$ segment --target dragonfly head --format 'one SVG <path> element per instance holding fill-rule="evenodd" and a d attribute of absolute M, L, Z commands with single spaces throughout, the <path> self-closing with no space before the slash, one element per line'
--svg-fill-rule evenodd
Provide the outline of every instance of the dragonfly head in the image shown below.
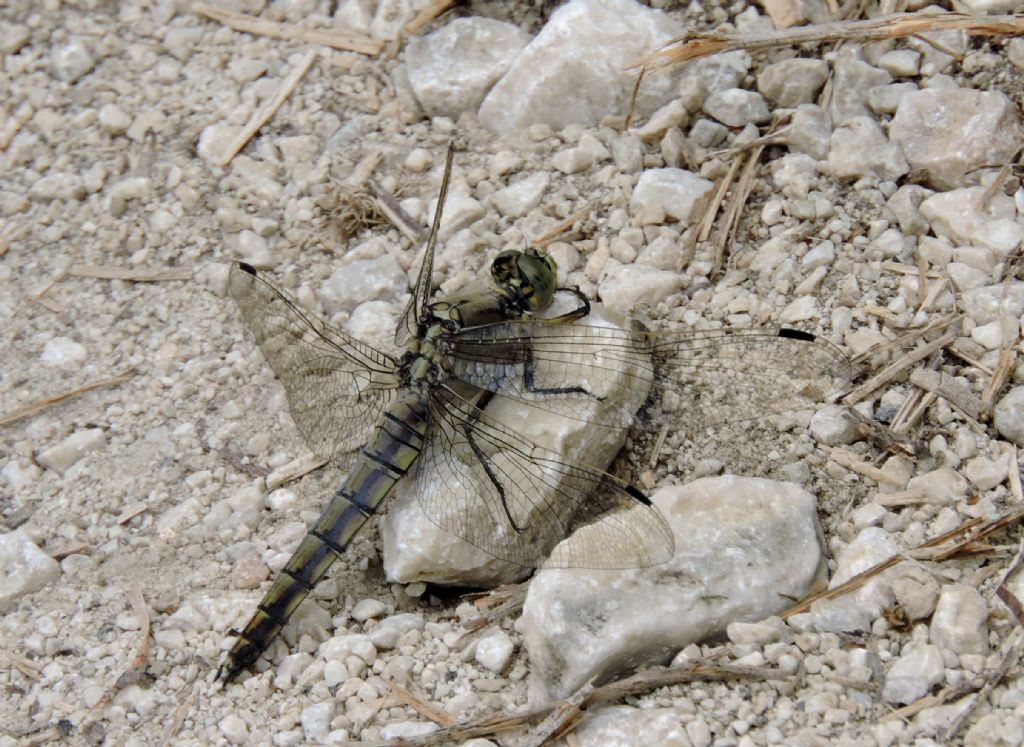
<path fill-rule="evenodd" d="M 553 258 L 530 247 L 524 252 L 516 250 L 504 250 L 497 255 L 492 263 L 491 270 L 493 280 L 498 289 L 510 297 L 525 311 L 533 311 L 541 309 L 550 304 L 556 289 L 557 266 Z"/>

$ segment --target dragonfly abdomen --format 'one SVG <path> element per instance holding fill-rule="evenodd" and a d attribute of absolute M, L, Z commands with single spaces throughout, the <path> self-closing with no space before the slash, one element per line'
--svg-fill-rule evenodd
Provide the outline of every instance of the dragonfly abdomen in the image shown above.
<path fill-rule="evenodd" d="M 415 397 L 409 396 L 398 401 L 386 412 L 374 439 L 362 451 L 355 467 L 272 584 L 222 664 L 218 676 L 226 682 L 255 662 L 284 627 L 299 605 L 323 577 L 333 562 L 348 546 L 356 534 L 390 494 L 396 484 L 413 466 L 422 449 L 427 427 L 426 410 Z"/>

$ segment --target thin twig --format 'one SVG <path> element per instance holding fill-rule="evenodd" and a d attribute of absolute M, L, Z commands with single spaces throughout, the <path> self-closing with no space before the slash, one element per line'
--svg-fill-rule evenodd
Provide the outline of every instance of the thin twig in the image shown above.
<path fill-rule="evenodd" d="M 983 685 L 977 692 L 972 694 L 968 702 L 963 709 L 953 720 L 945 731 L 945 739 L 947 743 L 953 740 L 967 718 L 973 711 L 977 704 L 986 698 L 993 688 L 1004 679 L 1012 666 L 1016 664 L 1024 647 L 1024 628 L 1017 626 L 1011 633 L 1000 648 L 999 656 L 1001 661 L 998 666 L 985 672 Z"/>
<path fill-rule="evenodd" d="M 38 413 L 64 401 L 94 390 L 122 383 L 135 375 L 134 369 L 121 374 L 84 385 L 57 395 L 54 395 L 16 409 L 0 417 L 0 427 L 9 425 L 22 419 Z"/>
<path fill-rule="evenodd" d="M 317 49 L 310 49 L 295 68 L 283 79 L 272 97 L 265 102 L 252 116 L 218 161 L 218 165 L 226 166 L 259 130 L 269 121 L 284 102 L 289 96 L 312 65 L 318 55 Z"/>
<path fill-rule="evenodd" d="M 169 719 L 158 747 L 166 747 L 177 734 L 185 720 L 195 703 L 198 691 L 194 682 L 186 699 L 175 708 Z"/>
<path fill-rule="evenodd" d="M 399 684 L 393 681 L 385 681 L 394 697 L 403 704 L 408 706 L 427 719 L 443 727 L 450 727 L 456 724 L 457 720 L 450 714 L 439 707 L 423 700 Z"/>
<path fill-rule="evenodd" d="M 587 204 L 582 208 L 575 212 L 563 220 L 557 223 L 535 239 L 530 243 L 534 248 L 541 249 L 554 241 L 560 236 L 571 229 L 575 223 L 585 218 L 590 212 L 592 208 L 591 204 Z"/>
<path fill-rule="evenodd" d="M 715 252 L 711 275 L 713 279 L 720 274 L 724 263 L 726 247 L 735 234 L 743 208 L 747 201 L 753 186 L 753 178 L 765 146 L 761 145 L 754 150 L 746 161 L 742 174 L 719 226 L 718 234 L 714 242 Z"/>
<path fill-rule="evenodd" d="M 402 208 L 396 197 L 386 190 L 375 179 L 371 178 L 367 181 L 374 193 L 379 211 L 404 235 L 414 243 L 420 243 L 424 232 Z"/>
<path fill-rule="evenodd" d="M 850 392 L 843 400 L 844 404 L 852 406 L 891 381 L 915 364 L 954 341 L 957 336 L 955 332 L 951 331 L 927 344 L 908 353 L 885 368 L 867 381 Z"/>
<path fill-rule="evenodd" d="M 699 681 L 715 681 L 737 679 L 766 680 L 782 680 L 788 677 L 777 669 L 729 664 L 712 664 L 701 661 L 689 667 L 657 668 L 642 671 L 632 676 L 595 688 L 582 704 L 586 707 L 646 693 L 659 688 Z M 401 738 L 378 744 L 378 747 L 427 747 L 448 742 L 459 742 L 507 731 L 535 721 L 562 707 L 570 699 L 560 699 L 544 705 L 530 708 L 513 714 L 502 714 L 460 724 L 417 737 Z"/>
<path fill-rule="evenodd" d="M 456 0 L 433 0 L 430 4 L 419 12 L 404 28 L 405 33 L 410 36 L 414 35 L 436 18 L 453 6 Z"/>
<path fill-rule="evenodd" d="M 265 37 L 288 40 L 297 40 L 342 50 L 356 52 L 371 56 L 379 55 L 383 47 L 383 42 L 364 36 L 354 35 L 327 29 L 309 29 L 291 24 L 270 21 L 249 15 L 215 7 L 201 2 L 193 4 L 192 9 L 194 13 L 218 22 L 237 31 Z"/>
<path fill-rule="evenodd" d="M 311 453 L 307 453 L 275 469 L 266 475 L 265 481 L 268 490 L 274 490 L 281 486 L 297 479 L 326 465 L 328 460 Z"/>
<path fill-rule="evenodd" d="M 731 50 L 758 50 L 779 47 L 796 47 L 804 44 L 841 41 L 873 41 L 901 38 L 939 30 L 963 30 L 969 35 L 994 36 L 1016 36 L 1024 34 L 1024 15 L 976 16 L 959 13 L 937 13 L 924 12 L 893 14 L 866 20 L 841 21 L 755 33 L 714 31 L 706 32 L 694 32 L 674 40 L 649 55 L 635 65 L 650 69 L 687 61 Z"/>
<path fill-rule="evenodd" d="M 582 703 L 593 693 L 594 685 L 589 681 L 566 699 L 543 720 L 524 743 L 524 747 L 541 747 L 567 735 L 580 720 Z"/>
<path fill-rule="evenodd" d="M 73 264 L 68 268 L 66 275 L 83 278 L 114 280 L 121 280 L 139 282 L 184 281 L 193 278 L 193 270 L 181 268 L 175 269 L 161 269 L 127 268 L 112 266 L 101 266 L 81 264 Z"/>

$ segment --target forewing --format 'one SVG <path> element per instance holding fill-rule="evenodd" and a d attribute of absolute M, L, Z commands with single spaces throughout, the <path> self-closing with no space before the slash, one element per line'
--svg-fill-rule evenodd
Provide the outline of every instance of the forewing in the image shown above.
<path fill-rule="evenodd" d="M 405 348 L 418 333 L 420 323 L 424 320 L 432 289 L 431 285 L 433 262 L 437 239 L 450 179 L 454 151 L 450 144 L 447 154 L 440 192 L 429 236 L 415 286 L 410 300 L 396 329 L 395 342 L 398 347 Z"/>
<path fill-rule="evenodd" d="M 693 434 L 709 426 L 753 419 L 822 402 L 848 384 L 852 373 L 849 358 L 831 343 L 815 335 L 778 327 L 654 333 L 581 323 L 557 324 L 542 320 L 518 320 L 466 330 L 459 335 L 452 354 L 454 375 L 463 381 L 535 407 L 572 418 L 583 402 L 597 398 L 605 405 L 595 424 L 612 428 L 645 425 L 657 429 L 661 423 L 635 423 L 632 416 L 648 398 L 675 414 L 673 429 Z"/>
<path fill-rule="evenodd" d="M 417 468 L 415 492 L 427 517 L 442 528 L 498 558 L 526 567 L 577 567 L 605 569 L 643 567 L 665 563 L 673 554 L 673 535 L 661 514 L 639 490 L 600 470 L 583 465 L 563 463 L 555 453 L 535 445 L 494 420 L 452 390 L 442 386 L 433 399 L 431 432 Z"/>
<path fill-rule="evenodd" d="M 392 357 L 355 339 L 304 310 L 286 292 L 259 276 L 247 265 L 239 264 L 230 269 L 228 289 L 265 358 L 284 386 L 293 420 L 306 442 L 315 453 L 345 468 L 349 465 L 351 453 L 365 444 L 369 434 L 393 399 L 398 381 L 394 373 L 397 363 Z"/>

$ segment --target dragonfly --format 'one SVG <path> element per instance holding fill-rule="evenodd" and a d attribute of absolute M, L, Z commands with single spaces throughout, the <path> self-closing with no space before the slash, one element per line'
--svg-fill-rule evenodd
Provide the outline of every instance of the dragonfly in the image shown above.
<path fill-rule="evenodd" d="M 591 465 L 565 462 L 558 454 L 535 444 L 488 412 L 492 403 L 500 400 L 583 422 L 595 429 L 646 427 L 636 413 L 653 400 L 685 415 L 679 429 L 688 432 L 726 421 L 751 419 L 822 400 L 848 382 L 851 366 L 845 354 L 821 336 L 785 328 L 650 332 L 636 325 L 627 328 L 590 323 L 591 304 L 579 290 L 557 287 L 555 260 L 535 249 L 501 251 L 492 262 L 490 289 L 431 301 L 434 253 L 454 155 L 449 148 L 437 206 L 412 295 L 395 331 L 395 344 L 407 352 L 396 357 L 360 341 L 301 307 L 291 296 L 242 262 L 230 269 L 228 288 L 264 357 L 283 384 L 293 421 L 312 451 L 347 471 L 347 476 L 273 582 L 220 665 L 218 678 L 227 682 L 257 662 L 335 560 L 403 480 L 410 480 L 423 512 L 437 525 L 493 556 L 526 567 L 614 569 L 655 566 L 670 560 L 675 550 L 672 530 L 645 493 L 629 482 Z M 571 310 L 551 315 L 555 294 L 567 294 Z M 625 375 L 627 386 L 610 386 Z"/>

